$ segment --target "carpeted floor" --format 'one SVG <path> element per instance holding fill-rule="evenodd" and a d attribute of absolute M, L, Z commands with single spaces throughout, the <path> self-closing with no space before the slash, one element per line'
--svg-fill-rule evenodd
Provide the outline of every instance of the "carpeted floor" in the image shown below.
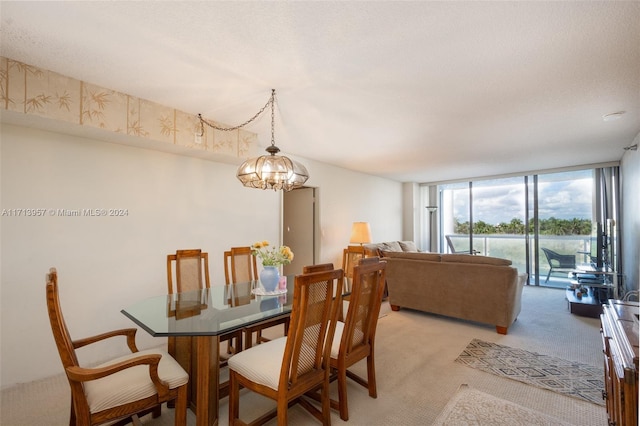
<path fill-rule="evenodd" d="M 524 350 L 477 339 L 473 339 L 455 361 L 464 365 L 507 378 L 581 399 L 604 406 L 604 402 L 602 398 L 602 389 L 604 389 L 604 380 L 602 368 Z"/>
<path fill-rule="evenodd" d="M 463 383 L 476 390 L 575 425 L 586 426 L 607 426 L 606 411 L 602 406 L 464 366 L 454 361 L 473 338 L 596 366 L 602 366 L 602 352 L 598 319 L 575 316 L 568 311 L 563 290 L 535 287 L 525 287 L 522 300 L 522 310 L 517 320 L 509 329 L 508 335 L 496 334 L 494 326 L 465 321 L 403 309 L 397 312 L 391 312 L 387 303 L 383 304 L 384 314 L 378 321 L 376 344 L 377 399 L 370 398 L 366 390 L 352 381 L 348 381 L 349 422 L 343 422 L 334 411 L 331 417 L 332 424 L 358 426 L 432 425 Z M 69 388 L 60 368 L 61 374 L 34 382 L 15 385 L 1 391 L 0 422 L 1 426 L 68 426 L 70 395 Z M 246 421 L 272 408 L 274 403 L 247 391 L 242 393 L 240 405 L 241 418 Z M 289 409 L 289 425 L 294 426 L 320 424 L 299 405 Z M 159 419 L 142 418 L 143 424 L 153 426 L 169 426 L 173 424 L 173 410 L 165 410 Z M 220 426 L 228 423 L 227 397 L 220 401 Z M 366 375 L 366 362 L 360 362 L 352 368 L 358 375 Z M 188 425 L 195 425 L 195 416 L 189 411 Z M 333 398 L 337 396 L 335 382 L 331 388 Z M 166 340 L 158 339 L 158 344 L 166 344 Z M 278 424 L 273 419 L 268 425 Z"/>
<path fill-rule="evenodd" d="M 571 424 L 545 414 L 505 400 L 471 388 L 463 383 L 433 425 L 436 426 L 565 426 L 570 426 Z"/>

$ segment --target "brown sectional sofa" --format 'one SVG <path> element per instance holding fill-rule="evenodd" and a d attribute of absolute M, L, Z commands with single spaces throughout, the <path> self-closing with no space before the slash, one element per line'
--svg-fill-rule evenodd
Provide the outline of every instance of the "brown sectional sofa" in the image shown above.
<path fill-rule="evenodd" d="M 516 320 L 521 308 L 521 296 L 526 274 L 519 274 L 516 268 L 511 266 L 511 261 L 498 258 L 465 254 L 445 254 L 404 251 L 386 251 L 382 249 L 377 252 L 387 261 L 386 277 L 388 290 L 388 299 L 392 309 L 397 312 L 401 307 L 494 325 L 498 333 L 507 334 L 508 327 Z M 374 247 L 369 247 L 368 255 L 375 255 Z"/>

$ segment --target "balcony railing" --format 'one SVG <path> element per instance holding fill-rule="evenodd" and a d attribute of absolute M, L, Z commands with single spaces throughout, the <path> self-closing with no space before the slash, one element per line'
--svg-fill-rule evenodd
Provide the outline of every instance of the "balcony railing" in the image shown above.
<path fill-rule="evenodd" d="M 523 272 L 527 270 L 526 263 L 525 236 L 508 234 L 473 234 L 473 248 L 478 254 L 483 255 L 502 258 L 511 260 L 514 267 Z M 590 265 L 591 235 L 571 235 L 565 236 L 539 235 L 538 240 L 538 248 L 547 248 L 558 253 L 567 254 L 574 254 L 576 258 L 576 265 Z M 459 234 L 448 234 L 456 250 L 466 250 L 469 245 L 469 235 Z M 543 282 L 550 268 L 543 251 L 539 250 L 538 256 L 539 262 L 539 273 Z M 531 258 L 531 270 L 533 274 L 534 238 L 529 237 L 529 251 Z M 568 283 L 568 278 L 552 275 L 557 279 L 561 279 L 564 284 Z M 448 246 L 442 251 L 449 252 Z"/>

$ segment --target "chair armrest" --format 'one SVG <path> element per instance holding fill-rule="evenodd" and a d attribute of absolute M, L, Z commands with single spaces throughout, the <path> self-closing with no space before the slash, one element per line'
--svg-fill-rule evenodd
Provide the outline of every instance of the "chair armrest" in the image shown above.
<path fill-rule="evenodd" d="M 71 366 L 66 368 L 67 375 L 69 379 L 78 382 L 83 382 L 95 380 L 103 378 L 132 367 L 143 365 L 149 365 L 149 375 L 157 390 L 159 397 L 165 397 L 169 392 L 169 385 L 160 379 L 158 373 L 158 365 L 162 356 L 159 354 L 149 354 L 140 356 L 99 368 L 87 368 L 76 366 Z"/>
<path fill-rule="evenodd" d="M 113 337 L 118 336 L 126 336 L 127 340 L 127 344 L 131 352 L 137 352 L 139 351 L 135 343 L 135 335 L 138 329 L 132 328 L 128 328 L 126 329 L 119 329 L 89 337 L 75 340 L 72 342 L 75 349 L 94 343 Z"/>

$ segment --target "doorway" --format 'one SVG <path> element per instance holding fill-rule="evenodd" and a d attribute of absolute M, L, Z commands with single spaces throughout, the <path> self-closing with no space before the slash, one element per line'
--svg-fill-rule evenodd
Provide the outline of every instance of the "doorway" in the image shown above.
<path fill-rule="evenodd" d="M 283 266 L 283 273 L 286 275 L 292 275 L 301 274 L 304 266 L 314 264 L 316 257 L 316 242 L 317 210 L 316 198 L 317 188 L 305 187 L 283 193 L 283 244 L 290 247 L 294 254 L 294 260 L 289 264 Z"/>

